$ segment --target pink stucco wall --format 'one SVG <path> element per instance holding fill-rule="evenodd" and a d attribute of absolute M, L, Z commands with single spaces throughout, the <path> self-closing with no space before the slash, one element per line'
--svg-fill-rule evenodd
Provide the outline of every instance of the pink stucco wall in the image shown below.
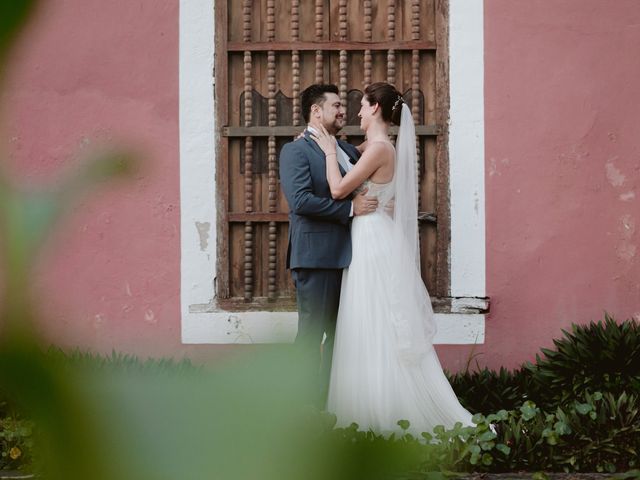
<path fill-rule="evenodd" d="M 640 46 L 640 7 L 636 0 L 589 0 L 533 1 L 485 0 L 485 75 L 487 291 L 492 300 L 482 361 L 492 366 L 505 365 L 512 366 L 532 357 L 538 346 L 551 346 L 551 339 L 571 323 L 601 319 L 605 310 L 622 319 L 634 316 L 640 320 L 640 242 L 638 234 L 640 219 L 639 183 L 640 171 L 640 63 L 636 57 Z"/>
<path fill-rule="evenodd" d="M 576 0 L 538 1 L 485 0 L 485 81 L 487 292 L 492 301 L 486 325 L 486 344 L 478 347 L 438 347 L 444 366 L 461 369 L 472 355 L 484 366 L 515 366 L 529 358 L 570 323 L 602 318 L 604 309 L 621 318 L 640 315 L 640 269 L 637 229 L 639 206 L 640 148 L 639 144 L 640 64 L 636 59 L 640 41 L 640 11 L 635 0 Z M 39 264 L 37 289 L 43 296 L 44 331 L 56 342 L 104 351 L 117 350 L 145 355 L 209 356 L 224 348 L 180 344 L 179 273 L 178 40 L 178 0 L 49 1 L 45 2 L 21 43 L 12 66 L 9 91 L 4 95 L 4 137 L 9 143 L 11 169 L 27 179 L 45 178 L 74 162 L 69 158 L 104 141 L 132 142 L 145 153 L 145 166 L 132 182 L 101 191 L 84 202 L 58 232 Z"/>
<path fill-rule="evenodd" d="M 40 262 L 36 288 L 43 300 L 40 306 L 48 336 L 56 342 L 104 351 L 117 350 L 155 355 L 172 354 L 179 356 L 185 351 L 180 344 L 179 267 L 178 46 L 178 0 L 149 1 L 111 0 L 56 1 L 44 1 L 22 39 L 12 64 L 4 114 L 13 170 L 25 179 L 46 179 L 75 161 L 70 158 L 106 142 L 132 145 L 144 154 L 143 168 L 133 181 L 102 190 L 87 198 L 58 231 Z"/>

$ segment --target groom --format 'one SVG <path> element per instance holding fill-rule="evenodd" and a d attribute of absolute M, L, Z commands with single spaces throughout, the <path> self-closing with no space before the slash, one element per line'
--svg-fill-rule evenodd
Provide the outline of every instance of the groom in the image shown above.
<path fill-rule="evenodd" d="M 301 92 L 301 111 L 307 126 L 302 137 L 283 146 L 279 160 L 281 185 L 289 206 L 289 240 L 286 266 L 290 269 L 297 293 L 298 329 L 295 343 L 312 375 L 319 375 L 317 398 L 312 399 L 320 408 L 324 408 L 328 387 L 343 268 L 348 267 L 351 260 L 350 222 L 353 215 L 362 215 L 375 211 L 378 201 L 361 193 L 351 199 L 333 200 L 326 177 L 326 167 L 324 153 L 310 136 L 311 132 L 318 131 L 322 125 L 334 136 L 345 124 L 345 112 L 338 95 L 338 87 L 334 85 L 313 84 Z M 348 143 L 338 140 L 338 158 L 341 172 L 344 176 L 360 156 L 358 150 Z"/>

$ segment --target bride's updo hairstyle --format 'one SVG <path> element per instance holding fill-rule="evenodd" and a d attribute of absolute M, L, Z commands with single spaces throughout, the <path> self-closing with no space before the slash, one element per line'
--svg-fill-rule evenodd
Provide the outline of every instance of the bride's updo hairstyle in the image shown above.
<path fill-rule="evenodd" d="M 378 104 L 381 109 L 382 119 L 387 122 L 391 122 L 396 125 L 400 125 L 400 123 L 403 101 L 402 96 L 393 85 L 385 82 L 377 82 L 371 84 L 365 88 L 364 93 L 366 99 L 370 105 Z"/>

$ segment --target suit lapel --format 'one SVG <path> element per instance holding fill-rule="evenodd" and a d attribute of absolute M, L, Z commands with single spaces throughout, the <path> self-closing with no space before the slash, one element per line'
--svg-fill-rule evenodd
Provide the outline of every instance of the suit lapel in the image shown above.
<path fill-rule="evenodd" d="M 310 132 L 306 129 L 304 133 L 304 138 L 305 140 L 317 154 L 324 158 L 324 153 L 322 150 L 315 141 L 311 138 L 310 137 Z"/>

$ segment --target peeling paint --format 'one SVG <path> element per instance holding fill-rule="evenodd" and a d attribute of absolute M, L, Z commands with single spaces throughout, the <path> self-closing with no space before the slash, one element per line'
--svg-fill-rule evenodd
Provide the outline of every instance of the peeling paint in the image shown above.
<path fill-rule="evenodd" d="M 581 163 L 589 157 L 589 153 L 583 149 L 576 145 L 572 145 L 568 151 L 560 154 L 556 157 L 559 161 L 571 165 L 574 169 L 578 168 L 579 164 Z"/>
<path fill-rule="evenodd" d="M 153 324 L 157 324 L 157 319 L 152 309 L 147 309 L 144 314 L 144 319 L 146 323 Z"/>
<path fill-rule="evenodd" d="M 97 329 L 101 327 L 104 323 L 105 319 L 105 316 L 102 314 L 97 314 L 94 316 L 93 325 L 95 329 Z"/>
<path fill-rule="evenodd" d="M 622 234 L 622 239 L 628 240 L 632 237 L 635 232 L 635 220 L 630 214 L 626 214 L 621 217 L 621 226 L 620 230 Z"/>
<path fill-rule="evenodd" d="M 635 191 L 631 190 L 633 191 L 626 192 L 619 195 L 619 199 L 622 201 L 630 201 L 634 199 L 635 199 Z"/>
<path fill-rule="evenodd" d="M 489 161 L 489 176 L 493 176 L 497 174 L 499 176 L 503 175 L 502 174 L 498 169 L 498 162 L 495 158 L 491 158 Z M 502 158 L 499 162 L 501 166 L 508 167 L 509 167 L 511 162 L 509 158 Z"/>
<path fill-rule="evenodd" d="M 614 166 L 613 160 L 617 160 L 618 157 L 614 157 L 614 158 L 608 161 L 605 166 L 606 168 L 606 172 L 607 178 L 610 184 L 615 187 L 621 186 L 625 182 L 625 177 L 619 169 Z"/>
<path fill-rule="evenodd" d="M 626 261 L 631 261 L 635 257 L 637 249 L 635 245 L 627 242 L 622 242 L 617 249 L 617 254 L 620 259 Z"/>
<path fill-rule="evenodd" d="M 211 226 L 210 222 L 196 222 L 195 224 L 198 232 L 200 249 L 201 251 L 205 251 L 208 246 L 210 227 Z"/>
<path fill-rule="evenodd" d="M 491 158 L 489 161 L 489 176 L 491 176 L 491 177 L 497 174 L 499 175 L 499 173 L 497 169 L 497 163 L 495 158 Z"/>

